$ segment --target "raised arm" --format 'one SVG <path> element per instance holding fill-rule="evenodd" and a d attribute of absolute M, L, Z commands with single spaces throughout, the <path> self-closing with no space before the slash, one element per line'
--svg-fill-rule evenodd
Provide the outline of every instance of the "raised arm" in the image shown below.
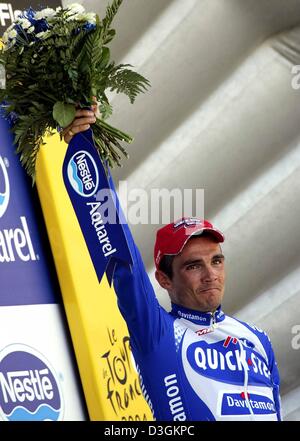
<path fill-rule="evenodd" d="M 110 186 L 114 190 L 116 197 L 116 201 L 123 228 L 132 257 L 133 261 L 132 267 L 127 264 L 120 262 L 117 263 L 113 279 L 115 291 L 117 295 L 119 308 L 126 322 L 132 339 L 132 343 L 141 351 L 146 352 L 151 351 L 158 342 L 164 331 L 166 315 L 165 311 L 161 308 L 158 302 L 144 265 L 141 255 L 135 243 L 129 227 L 125 220 L 114 185 L 112 178 L 110 176 Z"/>
<path fill-rule="evenodd" d="M 120 218 L 122 219 L 122 225 L 133 261 L 133 266 L 117 260 L 113 277 L 114 288 L 118 298 L 118 305 L 121 313 L 126 322 L 131 338 L 131 343 L 137 347 L 140 351 L 147 352 L 151 350 L 158 342 L 164 331 L 167 314 L 160 306 L 157 300 L 139 251 L 135 243 L 130 230 L 126 222 L 120 206 L 117 194 L 115 190 L 113 181 L 111 176 L 109 176 L 110 187 L 114 191 Z M 87 130 L 94 121 L 94 114 L 96 107 L 91 110 L 78 110 L 76 114 L 76 119 L 63 131 L 63 135 L 66 142 L 70 142 L 73 136 L 78 133 Z"/>

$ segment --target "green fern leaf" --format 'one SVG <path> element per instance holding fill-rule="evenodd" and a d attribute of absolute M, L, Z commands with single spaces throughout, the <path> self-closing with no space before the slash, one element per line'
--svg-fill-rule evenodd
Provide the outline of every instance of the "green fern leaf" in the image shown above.
<path fill-rule="evenodd" d="M 119 66 L 109 78 L 107 85 L 112 91 L 116 91 L 118 93 L 122 93 L 126 94 L 129 98 L 131 103 L 134 102 L 137 95 L 142 92 L 145 92 L 150 85 L 150 83 L 148 80 L 138 73 L 128 69 L 124 69 L 123 66 Z"/>
<path fill-rule="evenodd" d="M 110 26 L 114 18 L 117 13 L 119 8 L 121 5 L 123 1 L 124 0 L 113 0 L 112 4 L 107 6 L 105 18 L 104 17 L 103 22 L 104 34 L 106 38 L 106 36 Z"/>

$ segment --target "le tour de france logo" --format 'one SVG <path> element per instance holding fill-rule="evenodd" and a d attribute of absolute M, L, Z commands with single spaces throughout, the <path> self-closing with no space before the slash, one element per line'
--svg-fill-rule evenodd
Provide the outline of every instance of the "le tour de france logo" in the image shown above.
<path fill-rule="evenodd" d="M 0 419 L 7 421 L 53 421 L 62 420 L 63 412 L 63 403 L 62 394 L 58 378 L 55 372 L 43 355 L 34 349 L 26 345 L 14 344 L 6 347 L 0 353 Z"/>
<path fill-rule="evenodd" d="M 90 197 L 95 194 L 98 188 L 99 180 L 99 176 L 96 164 L 93 158 L 87 151 L 82 150 L 77 152 L 70 158 L 67 169 L 67 173 L 69 181 L 72 187 L 76 193 L 83 197 Z"/>
<path fill-rule="evenodd" d="M 3 216 L 7 208 L 9 202 L 10 194 L 10 188 L 7 170 L 5 162 L 5 157 L 4 160 L 0 154 L 0 218 Z"/>

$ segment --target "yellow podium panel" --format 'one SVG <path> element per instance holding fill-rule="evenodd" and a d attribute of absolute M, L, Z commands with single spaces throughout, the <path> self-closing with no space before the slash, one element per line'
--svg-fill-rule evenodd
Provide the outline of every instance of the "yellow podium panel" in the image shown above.
<path fill-rule="evenodd" d="M 152 414 L 142 394 L 129 346 L 129 340 L 127 327 L 118 309 L 116 296 L 113 288 L 110 288 L 105 275 L 99 285 L 96 274 L 77 219 L 63 182 L 62 166 L 67 146 L 57 135 L 46 138 L 46 144 L 40 150 L 37 161 L 37 186 L 63 298 L 64 305 L 71 334 L 89 414 L 91 420 L 152 420 Z"/>

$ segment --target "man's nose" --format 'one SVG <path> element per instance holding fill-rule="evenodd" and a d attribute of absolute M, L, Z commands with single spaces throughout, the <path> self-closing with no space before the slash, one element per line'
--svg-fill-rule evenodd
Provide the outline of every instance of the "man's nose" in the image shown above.
<path fill-rule="evenodd" d="M 215 273 L 214 268 L 210 265 L 205 265 L 203 268 L 202 276 L 202 280 L 205 282 L 207 282 L 211 281 L 216 280 L 217 277 Z"/>

